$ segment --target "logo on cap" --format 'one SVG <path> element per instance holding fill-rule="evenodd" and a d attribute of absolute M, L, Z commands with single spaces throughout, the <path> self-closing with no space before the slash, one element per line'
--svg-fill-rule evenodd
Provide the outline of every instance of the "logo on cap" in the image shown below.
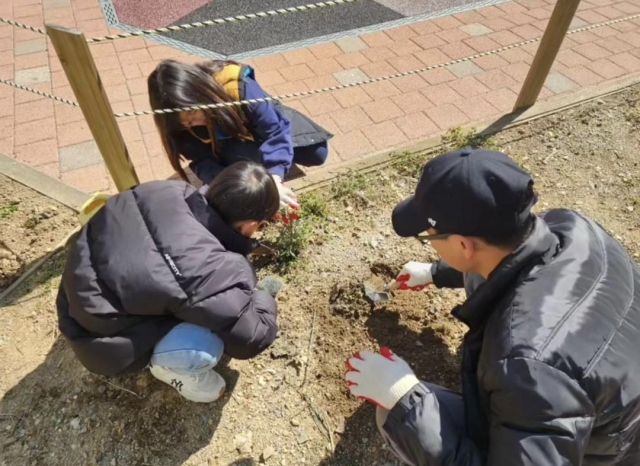
<path fill-rule="evenodd" d="M 435 227 L 437 222 L 431 218 L 428 218 L 428 222 L 430 223 L 432 227 Z"/>

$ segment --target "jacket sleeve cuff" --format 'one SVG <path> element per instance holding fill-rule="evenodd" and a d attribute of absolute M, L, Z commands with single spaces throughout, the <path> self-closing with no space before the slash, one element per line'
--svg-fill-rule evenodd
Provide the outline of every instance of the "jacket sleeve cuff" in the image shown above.
<path fill-rule="evenodd" d="M 421 399 L 433 392 L 429 391 L 423 384 L 419 382 L 401 396 L 389 413 L 389 418 L 393 418 L 397 422 L 402 423 L 409 412 L 415 407 L 416 399 Z"/>
<path fill-rule="evenodd" d="M 269 173 L 280 177 L 280 179 L 284 181 L 285 176 L 287 171 L 285 167 L 282 165 L 277 165 L 268 168 Z"/>

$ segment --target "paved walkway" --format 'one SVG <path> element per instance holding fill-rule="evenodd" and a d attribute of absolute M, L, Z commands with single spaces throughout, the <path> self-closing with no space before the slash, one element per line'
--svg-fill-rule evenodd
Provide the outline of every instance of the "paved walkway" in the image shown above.
<path fill-rule="evenodd" d="M 330 166 L 352 162 L 379 150 L 388 149 L 437 134 L 452 127 L 510 112 L 538 45 L 532 45 L 417 75 L 287 102 L 312 117 L 336 135 L 331 144 Z M 277 94 L 306 90 L 433 65 L 542 35 L 556 1 L 546 0 L 517 0 L 469 12 L 252 60 L 260 82 L 269 91 Z M 80 110 L 0 84 L 0 151 L 86 192 L 115 189 L 103 164 Z M 627 75 L 640 74 L 640 19 L 573 35 L 566 40 L 541 97 L 573 92 Z M 197 58 L 136 37 L 91 47 L 115 112 L 149 109 L 145 79 L 160 59 L 173 58 L 197 62 Z M 75 100 L 52 46 L 43 36 L 0 24 L 0 77 Z M 107 27 L 97 0 L 3 0 L 0 4 L 0 16 L 40 27 L 47 21 L 81 29 L 89 37 L 115 33 Z M 151 116 L 118 120 L 141 181 L 164 178 L 172 174 L 163 152 Z M 640 13 L 640 0 L 583 0 L 573 28 Z"/>

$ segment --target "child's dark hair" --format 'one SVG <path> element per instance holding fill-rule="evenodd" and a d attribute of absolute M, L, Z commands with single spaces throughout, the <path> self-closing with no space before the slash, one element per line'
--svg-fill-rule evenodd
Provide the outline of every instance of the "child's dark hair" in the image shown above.
<path fill-rule="evenodd" d="M 279 209 L 279 194 L 276 184 L 269 172 L 261 165 L 248 162 L 237 162 L 223 170 L 211 183 L 205 196 L 209 205 L 216 210 L 225 222 L 231 225 L 238 222 L 251 220 L 258 221 L 267 221 L 273 218 Z"/>

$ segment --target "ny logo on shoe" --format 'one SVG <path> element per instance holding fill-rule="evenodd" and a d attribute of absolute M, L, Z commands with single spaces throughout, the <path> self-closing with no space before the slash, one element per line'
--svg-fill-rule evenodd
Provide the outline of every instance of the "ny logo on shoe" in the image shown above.
<path fill-rule="evenodd" d="M 171 385 L 175 387 L 178 391 L 180 391 L 182 390 L 183 382 L 176 379 L 172 379 L 171 381 Z"/>

